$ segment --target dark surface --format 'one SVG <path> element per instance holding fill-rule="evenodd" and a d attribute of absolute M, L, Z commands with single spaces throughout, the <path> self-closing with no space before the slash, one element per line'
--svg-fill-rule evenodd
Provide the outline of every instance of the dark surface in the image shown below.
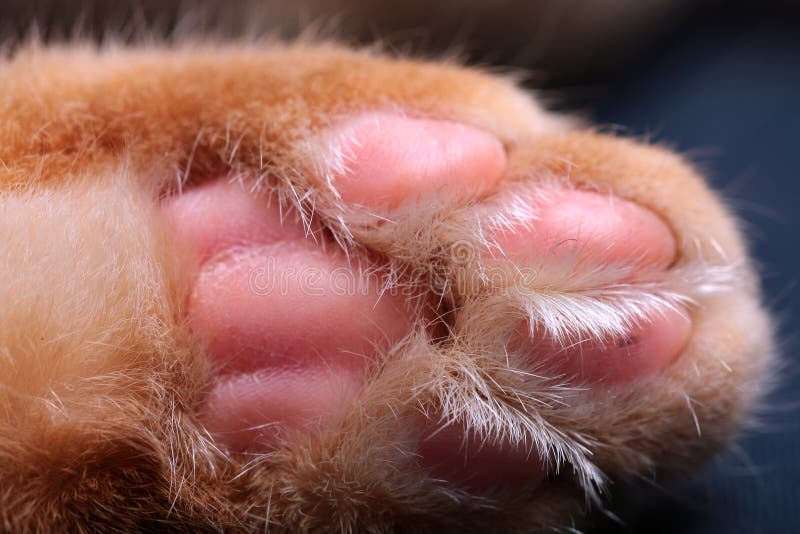
<path fill-rule="evenodd" d="M 798 358 L 796 333 L 800 315 L 796 284 L 800 270 L 800 55 L 800 33 L 793 14 L 783 9 L 764 10 L 743 4 L 728 12 L 704 10 L 637 64 L 627 67 L 627 74 L 606 83 L 603 95 L 594 102 L 594 117 L 601 123 L 623 125 L 631 134 L 643 134 L 681 150 L 706 170 L 715 186 L 722 191 L 746 225 L 754 253 L 760 263 L 768 303 L 782 322 L 780 337 L 785 367 L 760 429 L 750 435 L 713 467 L 692 481 L 652 492 L 659 498 L 645 498 L 640 491 L 619 492 L 613 509 L 623 523 L 603 529 L 608 532 L 757 533 L 800 532 L 800 446 Z"/>

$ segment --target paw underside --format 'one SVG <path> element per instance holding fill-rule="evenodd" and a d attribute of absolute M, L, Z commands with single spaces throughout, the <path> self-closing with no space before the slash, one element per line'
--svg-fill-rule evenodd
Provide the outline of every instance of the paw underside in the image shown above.
<path fill-rule="evenodd" d="M 4 529 L 44 529 L 56 523 L 75 527 L 380 531 L 442 529 L 524 531 L 572 526 L 614 481 L 690 469 L 735 436 L 753 410 L 772 359 L 771 334 L 744 246 L 732 219 L 688 164 L 664 149 L 593 132 L 546 112 L 507 80 L 448 65 L 396 60 L 330 46 L 263 49 L 224 48 L 98 52 L 43 51 L 20 53 L 3 67 L 0 142 L 2 269 L 10 275 L 0 288 L 0 407 L 0 487 L 0 524 Z M 56 273 L 63 284 L 41 283 Z"/>

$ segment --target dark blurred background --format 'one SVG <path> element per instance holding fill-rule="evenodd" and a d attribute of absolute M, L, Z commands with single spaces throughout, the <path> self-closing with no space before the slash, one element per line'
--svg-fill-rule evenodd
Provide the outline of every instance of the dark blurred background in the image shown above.
<path fill-rule="evenodd" d="M 800 383 L 796 334 L 800 311 L 796 286 L 800 269 L 800 172 L 800 17 L 792 1 L 590 0 L 408 0 L 401 2 L 358 0 L 252 1 L 218 0 L 58 1 L 0 0 L 0 39 L 9 44 L 33 32 L 52 42 L 78 34 L 98 40 L 110 35 L 132 40 L 145 29 L 162 38 L 181 38 L 209 30 L 224 36 L 272 34 L 290 38 L 302 30 L 355 43 L 380 40 L 390 49 L 422 55 L 456 54 L 472 64 L 513 66 L 526 72 L 528 86 L 539 89 L 550 106 L 579 113 L 595 122 L 670 145 L 700 165 L 744 221 L 763 275 L 768 304 L 781 322 L 780 337 L 786 366 L 759 426 L 714 464 L 687 481 L 656 481 L 645 489 L 612 488 L 611 514 L 597 514 L 594 532 L 776 533 L 800 531 Z"/>

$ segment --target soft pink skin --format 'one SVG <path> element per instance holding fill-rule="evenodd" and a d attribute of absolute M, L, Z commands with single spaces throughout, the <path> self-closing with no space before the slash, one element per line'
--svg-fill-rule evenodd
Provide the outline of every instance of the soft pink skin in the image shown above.
<path fill-rule="evenodd" d="M 638 268 L 664 269 L 672 263 L 676 256 L 676 244 L 672 232 L 661 219 L 652 212 L 638 205 L 615 196 L 580 190 L 554 190 L 547 193 L 546 198 L 537 208 L 538 216 L 527 224 L 528 228 L 518 228 L 513 231 L 505 231 L 492 236 L 504 253 L 513 259 L 524 260 L 529 258 L 556 257 L 563 255 L 573 255 L 580 262 L 592 265 L 636 263 Z M 506 192 L 498 195 L 497 202 L 502 204 L 504 197 L 511 194 Z"/>
<path fill-rule="evenodd" d="M 165 212 L 177 234 L 177 239 L 191 248 L 201 262 L 207 260 L 211 255 L 237 245 L 260 244 L 291 240 L 302 240 L 305 236 L 305 231 L 293 213 L 285 214 L 285 225 L 281 220 L 281 213 L 274 198 L 268 208 L 266 198 L 258 200 L 241 186 L 237 186 L 225 180 L 217 180 L 173 197 L 164 206 Z"/>
<path fill-rule="evenodd" d="M 380 283 L 347 276 L 352 270 L 342 252 L 316 234 L 316 240 L 307 237 L 301 224 L 291 216 L 282 221 L 277 204 L 220 179 L 165 201 L 164 210 L 178 237 L 195 253 L 197 269 L 188 308 L 191 328 L 219 369 L 200 417 L 220 442 L 234 451 L 267 450 L 279 439 L 328 424 L 355 399 L 363 383 L 365 369 L 376 356 L 376 347 L 389 347 L 411 331 L 415 311 L 399 296 L 379 295 Z M 496 187 L 506 168 L 505 154 L 497 138 L 473 128 L 447 122 L 378 115 L 354 119 L 340 128 L 352 157 L 349 174 L 336 177 L 335 185 L 345 201 L 373 208 L 390 208 L 448 188 L 459 188 L 466 195 L 480 196 Z M 636 258 L 640 269 L 664 269 L 674 260 L 675 243 L 670 230 L 652 213 L 631 203 L 592 193 L 568 190 L 555 192 L 555 203 L 541 206 L 540 218 L 530 226 L 496 236 L 507 257 L 517 260 L 556 253 L 567 239 L 588 261 L 613 262 Z M 596 384 L 624 383 L 660 372 L 678 353 L 689 335 L 689 320 L 677 311 L 656 317 L 631 335 L 638 341 L 628 349 L 590 341 L 564 351 L 542 339 L 530 345 L 532 361 L 557 352 L 556 371 Z M 479 440 L 454 427 L 436 434 L 430 423 L 420 423 L 420 465 L 430 472 L 471 488 L 514 487 L 534 483 L 547 475 L 535 453 L 506 444 L 478 446 Z"/>
<path fill-rule="evenodd" d="M 423 437 L 420 442 L 418 453 L 423 467 L 431 476 L 454 482 L 467 489 L 482 492 L 493 489 L 518 490 L 523 487 L 535 485 L 547 476 L 547 472 L 538 453 L 523 445 L 516 446 L 506 443 L 482 443 L 481 439 L 473 433 L 466 433 L 461 425 L 453 424 L 444 428 L 438 428 L 422 423 Z"/>
<path fill-rule="evenodd" d="M 201 415 L 206 428 L 221 442 L 234 451 L 251 451 L 268 450 L 280 440 L 289 438 L 294 430 L 313 432 L 338 412 L 343 412 L 355 398 L 361 387 L 364 378 L 354 374 L 348 366 L 309 365 L 299 369 L 281 369 L 250 373 L 222 378 L 215 383 L 206 401 L 206 407 Z"/>
<path fill-rule="evenodd" d="M 347 122 L 335 132 L 344 140 L 344 154 L 352 157 L 346 174 L 337 177 L 335 187 L 345 202 L 373 207 L 394 207 L 403 202 L 416 201 L 430 195 L 445 191 L 451 196 L 454 191 L 466 196 L 477 196 L 490 190 L 499 182 L 506 167 L 506 152 L 496 137 L 476 128 L 457 123 L 435 120 L 406 118 L 392 115 L 369 115 Z"/>
<path fill-rule="evenodd" d="M 340 409 L 360 389 L 363 371 L 375 353 L 375 345 L 387 346 L 400 340 L 410 329 L 411 313 L 397 296 L 385 295 L 379 299 L 377 285 L 356 284 L 353 288 L 332 294 L 327 288 L 336 282 L 332 275 L 334 269 L 347 269 L 347 263 L 342 254 L 322 253 L 308 242 L 245 249 L 218 262 L 207 264 L 201 269 L 189 307 L 191 326 L 202 337 L 209 353 L 225 367 L 207 404 L 205 423 L 212 432 L 225 435 L 229 445 L 238 449 L 251 448 L 251 439 L 266 437 L 263 432 L 254 432 L 248 428 L 266 422 L 281 423 L 270 431 L 320 422 Z M 279 280 L 270 292 L 252 285 L 252 275 L 265 267 L 267 258 L 274 258 L 276 276 L 294 269 L 296 273 L 313 272 L 308 291 L 301 284 L 302 278 L 291 280 L 281 289 Z M 316 295 L 316 290 L 325 290 L 328 294 Z M 242 373 L 250 378 L 242 381 Z"/>
<path fill-rule="evenodd" d="M 652 212 L 624 199 L 588 191 L 560 190 L 547 193 L 547 200 L 538 205 L 538 218 L 511 231 L 503 231 L 492 237 L 502 252 L 490 251 L 493 256 L 503 255 L 523 265 L 532 258 L 552 259 L 567 256 L 588 267 L 594 266 L 635 264 L 634 276 L 646 270 L 664 270 L 675 261 L 676 245 L 673 234 L 663 221 Z M 520 341 L 530 346 L 532 362 L 548 357 L 548 369 L 562 374 L 576 382 L 589 382 L 609 384 L 621 384 L 657 374 L 669 364 L 688 341 L 691 329 L 690 319 L 686 310 L 666 310 L 654 315 L 629 334 L 626 340 L 589 340 L 575 339 L 559 343 L 546 339 L 528 339 L 529 325 L 520 328 Z"/>
<path fill-rule="evenodd" d="M 219 180 L 195 189 L 171 200 L 164 208 L 180 239 L 186 240 L 195 251 L 200 264 L 189 301 L 189 319 L 193 330 L 220 369 L 202 414 L 207 428 L 236 451 L 259 447 L 287 429 L 318 424 L 342 407 L 360 388 L 364 371 L 378 347 L 394 344 L 409 332 L 413 314 L 399 295 L 379 295 L 379 278 L 360 278 L 348 264 L 345 255 L 330 242 L 323 251 L 322 245 L 307 237 L 300 222 L 290 215 L 282 222 L 277 204 L 268 205 L 266 198 L 245 192 L 240 185 Z"/>
<path fill-rule="evenodd" d="M 654 314 L 632 331 L 623 339 L 585 339 L 575 338 L 558 342 L 544 335 L 534 340 L 530 338 L 529 327 L 526 323 L 520 328 L 517 343 L 526 346 L 531 364 L 545 360 L 544 369 L 557 375 L 568 382 L 578 384 L 589 383 L 596 392 L 602 391 L 604 386 L 622 385 L 656 375 L 672 362 L 687 342 L 691 332 L 691 322 L 686 311 L 668 310 Z"/>

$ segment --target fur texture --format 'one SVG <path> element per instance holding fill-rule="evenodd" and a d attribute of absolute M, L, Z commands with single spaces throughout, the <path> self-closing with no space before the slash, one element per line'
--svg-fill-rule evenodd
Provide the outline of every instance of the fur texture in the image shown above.
<path fill-rule="evenodd" d="M 26 48 L 5 59 L 0 67 L 0 392 L 0 525 L 4 531 L 183 530 L 431 531 L 447 527 L 479 531 L 526 531 L 574 525 L 590 501 L 599 502 L 608 481 L 690 468 L 730 440 L 747 421 L 762 393 L 773 358 L 771 325 L 760 303 L 758 284 L 735 222 L 690 166 L 669 150 L 599 133 L 547 112 L 508 79 L 443 63 L 427 63 L 325 45 L 118 47 Z M 222 173 L 240 178 L 257 194 L 276 193 L 288 207 L 322 222 L 354 259 L 366 252 L 382 256 L 387 291 L 406 283 L 410 292 L 438 291 L 447 310 L 447 339 L 432 340 L 419 329 L 375 367 L 356 407 L 342 412 L 339 423 L 317 436 L 298 436 L 266 454 L 232 455 L 217 447 L 195 418 L 211 369 L 186 326 L 180 248 L 170 242 L 154 208 L 157 199 Z M 503 210 L 474 200 L 443 198 L 406 208 L 390 224 L 346 207 L 328 177 L 349 160 L 325 131 L 338 120 L 367 110 L 454 120 L 488 130 L 501 139 L 511 160 L 506 182 L 537 183 L 545 199 L 548 189 L 567 187 L 614 193 L 659 213 L 676 235 L 680 256 L 670 270 L 656 278 L 611 283 L 631 264 L 593 270 L 575 261 L 539 261 L 533 281 L 506 276 L 498 283 L 486 273 L 517 268 L 503 257 L 490 264 L 469 252 L 492 245 L 486 230 L 529 215 L 525 195 Z M 560 338 L 620 333 L 650 312 L 679 305 L 690 306 L 694 334 L 680 358 L 658 377 L 598 395 L 561 382 L 543 362 L 533 375 L 507 347 L 512 328 L 522 318 Z M 414 464 L 415 439 L 407 420 L 419 413 L 445 413 L 439 425 L 460 424 L 483 440 L 507 439 L 540 455 L 557 473 L 540 485 L 518 493 L 479 496 L 423 476 Z"/>

